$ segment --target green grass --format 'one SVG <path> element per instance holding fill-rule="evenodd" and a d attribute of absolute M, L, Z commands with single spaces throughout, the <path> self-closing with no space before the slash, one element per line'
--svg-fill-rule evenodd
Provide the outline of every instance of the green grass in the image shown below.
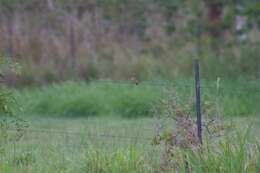
<path fill-rule="evenodd" d="M 0 172 L 9 173 L 106 173 L 148 173 L 161 172 L 162 153 L 163 147 L 151 145 L 152 139 L 156 134 L 155 128 L 157 123 L 156 119 L 151 117 L 154 106 L 161 106 L 157 103 L 162 99 L 172 98 L 172 93 L 179 104 L 185 104 L 194 97 L 193 80 L 169 82 L 165 85 L 152 85 L 148 82 L 144 82 L 138 85 L 100 82 L 82 83 L 70 82 L 46 86 L 39 88 L 31 88 L 15 90 L 14 95 L 23 112 L 21 116 L 30 123 L 29 129 L 20 140 L 10 140 L 5 143 L 0 142 Z M 235 173 L 239 172 L 252 173 L 259 172 L 260 156 L 256 141 L 241 132 L 221 139 L 213 145 L 204 145 L 202 156 L 200 152 L 181 150 L 174 159 L 180 163 L 177 171 L 185 173 L 185 164 L 184 160 L 188 161 L 190 167 L 194 173 L 217 172 Z M 259 117 L 260 109 L 258 105 L 260 100 L 258 89 L 259 82 L 239 81 L 221 81 L 217 86 L 215 81 L 202 81 L 202 101 L 203 111 L 211 111 L 214 107 L 213 113 L 219 113 L 225 116 L 225 120 L 232 120 L 241 129 L 246 129 L 247 124 L 252 127 L 252 133 L 254 138 L 260 137 L 258 132 L 260 125 Z M 170 168 L 169 172 L 176 172 L 176 168 Z"/>
<path fill-rule="evenodd" d="M 243 79 L 241 80 L 230 80 L 220 81 L 219 88 L 220 89 L 212 88 L 205 88 L 204 92 L 202 89 L 203 98 L 202 96 L 203 102 L 207 101 L 212 102 L 220 109 L 221 113 L 222 116 L 231 117 L 246 117 L 259 114 L 260 110 L 260 107 L 256 104 L 260 102 L 260 85 L 259 81 L 252 81 Z M 213 85 L 216 85 L 216 82 L 210 82 L 205 84 L 208 86 Z"/>
<path fill-rule="evenodd" d="M 152 115 L 150 111 L 154 102 L 161 98 L 161 93 L 157 88 L 146 86 L 124 85 L 103 84 L 91 83 L 89 84 L 68 82 L 60 85 L 53 85 L 36 89 L 27 89 L 17 92 L 16 96 L 19 104 L 20 103 L 26 114 L 34 114 L 57 115 L 91 116 L 115 114 L 121 115 L 125 117 L 130 117 L 147 116 Z"/>
<path fill-rule="evenodd" d="M 118 173 L 124 172 L 128 173 L 137 172 L 151 172 L 146 168 L 157 165 L 158 159 L 156 153 L 159 154 L 156 147 L 154 149 L 151 145 L 151 139 L 154 135 L 154 120 L 149 118 L 135 119 L 126 119 L 117 117 L 113 117 L 70 118 L 40 117 L 35 116 L 26 118 L 30 123 L 30 129 L 35 129 L 35 131 L 27 131 L 20 141 L 10 141 L 2 147 L 2 152 L 0 156 L 0 172 L 10 173 L 14 173 L 18 172 L 23 173 L 59 172 L 78 173 L 86 172 L 93 173 L 97 172 Z M 39 132 L 42 128 L 46 131 Z M 59 133 L 65 131 L 68 133 Z M 149 163 L 148 167 L 144 166 Z M 48 132 L 49 129 L 53 131 Z"/>
<path fill-rule="evenodd" d="M 185 104 L 190 100 L 194 100 L 194 89 L 192 80 L 179 80 L 166 83 L 166 82 L 159 83 L 145 82 L 136 85 L 129 83 L 120 83 L 101 82 L 83 83 L 68 82 L 60 84 L 55 84 L 38 88 L 30 88 L 15 91 L 15 96 L 19 105 L 23 108 L 23 113 L 27 115 L 75 116 L 83 116 L 87 117 L 91 116 L 118 115 L 124 117 L 149 117 L 153 116 L 153 108 L 157 105 L 160 100 L 169 98 L 170 94 L 177 96 L 178 102 Z M 260 108 L 258 104 L 260 101 L 260 95 L 259 82 L 242 80 L 238 81 L 220 81 L 217 88 L 216 81 L 202 81 L 202 98 L 203 110 L 207 110 L 209 106 L 218 108 L 218 112 L 222 115 L 230 117 L 231 116 L 246 116 L 255 115 L 260 112 Z"/>
<path fill-rule="evenodd" d="M 1 145 L 0 166 L 0 172 L 7 173 L 65 173 L 119 173 L 123 172 L 130 173 L 153 173 L 160 170 L 161 156 L 163 147 L 151 145 L 152 140 L 144 140 L 147 138 L 151 138 L 155 136 L 154 125 L 157 121 L 152 118 L 128 119 L 117 117 L 92 117 L 88 118 L 82 117 L 75 118 L 55 117 L 44 117 L 32 116 L 26 118 L 30 123 L 30 129 L 36 129 L 36 131 L 27 131 L 21 140 L 17 141 L 10 141 L 4 145 Z M 188 155 L 188 160 L 195 173 L 203 173 L 209 171 L 232 173 L 237 173 L 237 170 L 241 170 L 243 166 L 247 166 L 249 171 L 245 171 L 245 173 L 255 173 L 259 162 L 259 151 L 251 147 L 256 147 L 254 141 L 252 141 L 242 133 L 225 138 L 218 143 L 216 148 L 211 147 L 207 148 L 205 143 L 204 153 L 202 157 L 200 153 L 188 151 L 180 151 L 178 157 L 180 165 L 180 172 L 184 172 L 184 168 L 181 164 L 185 155 Z M 258 132 L 260 126 L 260 122 L 255 118 L 246 119 L 242 118 L 235 118 L 234 122 L 242 129 L 253 122 L 252 128 L 253 132 Z M 110 137 L 108 135 L 119 136 L 124 136 L 130 138 Z M 258 133 L 251 133 L 255 136 L 260 137 Z M 47 131 L 39 132 L 40 129 L 44 129 Z M 58 133 L 62 131 L 67 131 L 67 133 Z M 168 171 L 171 172 L 177 171 L 173 169 Z M 48 130 L 54 130 L 54 132 L 48 132 Z"/>
<path fill-rule="evenodd" d="M 185 163 L 189 163 L 188 164 L 189 169 L 196 173 L 202 173 L 206 172 L 211 173 L 217 173 L 221 172 L 230 173 L 255 173 L 260 171 L 258 166 L 257 166 L 260 162 L 259 158 L 260 154 L 260 149 L 256 141 L 250 141 L 249 131 L 244 132 L 242 131 L 237 131 L 231 135 L 226 135 L 222 139 L 218 141 L 213 144 L 207 143 L 207 140 L 204 140 L 204 145 L 199 151 L 195 150 L 181 150 L 177 155 L 179 156 L 172 158 L 180 160 L 179 164 L 181 168 L 175 169 L 176 171 L 181 170 L 180 172 L 185 173 L 187 168 Z M 180 157 L 181 159 L 177 158 Z"/>

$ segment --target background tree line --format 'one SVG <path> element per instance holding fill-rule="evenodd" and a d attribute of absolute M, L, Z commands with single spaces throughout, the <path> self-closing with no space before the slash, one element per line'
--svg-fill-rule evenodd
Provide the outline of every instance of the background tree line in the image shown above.
<path fill-rule="evenodd" d="M 22 68 L 22 76 L 18 78 L 9 71 L 6 71 L 6 78 L 9 84 L 39 84 L 76 78 L 87 80 L 103 78 L 129 79 L 132 75 L 145 80 L 159 78 L 171 79 L 175 77 L 188 76 L 192 73 L 192 60 L 195 56 L 200 58 L 206 77 L 213 78 L 217 76 L 235 78 L 243 75 L 253 78 L 259 77 L 259 65 L 260 61 L 258 48 L 260 39 L 259 27 L 260 23 L 260 3 L 254 0 L 156 0 L 34 0 L 0 0 L 0 53 L 15 62 L 19 63 Z"/>

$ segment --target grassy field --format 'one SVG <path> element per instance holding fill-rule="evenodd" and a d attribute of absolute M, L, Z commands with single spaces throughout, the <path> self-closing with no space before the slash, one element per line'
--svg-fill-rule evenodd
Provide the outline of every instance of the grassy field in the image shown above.
<path fill-rule="evenodd" d="M 128 82 L 122 83 L 104 82 L 81 83 L 69 82 L 61 84 L 56 84 L 39 88 L 32 88 L 20 90 L 15 92 L 15 97 L 22 108 L 24 114 L 67 116 L 82 116 L 87 117 L 91 116 L 114 115 L 118 115 L 124 117 L 153 117 L 153 106 L 163 99 L 167 99 L 174 97 L 182 104 L 186 104 L 189 102 L 194 100 L 194 85 L 192 80 L 177 80 L 179 81 L 167 82 L 144 82 L 137 85 Z M 224 116 L 247 116 L 254 115 L 260 111 L 258 104 L 260 101 L 260 96 L 259 81 L 245 81 L 247 80 L 235 81 L 226 80 L 224 81 L 202 81 L 202 104 L 204 104 L 204 109 L 208 109 L 208 106 L 214 107 L 217 103 L 219 111 Z"/>
<path fill-rule="evenodd" d="M 153 111 L 154 107 L 160 107 L 159 101 L 174 97 L 183 106 L 194 97 L 193 81 L 159 82 L 144 82 L 137 85 L 129 83 L 100 82 L 80 83 L 70 82 L 37 88 L 15 90 L 14 95 L 18 104 L 24 110 L 19 115 L 29 123 L 29 128 L 25 130 L 21 139 L 11 138 L 7 141 L 1 142 L 0 149 L 1 154 L 0 161 L 0 172 L 7 173 L 113 173 L 149 173 L 162 172 L 161 168 L 163 145 L 156 146 L 152 145 L 153 139 L 156 135 L 156 131 L 159 122 Z M 239 81 L 208 82 L 203 81 L 202 85 L 203 111 L 211 111 L 212 107 L 217 108 L 212 111 L 214 114 L 219 113 L 224 116 L 224 121 L 233 121 L 235 126 L 242 130 L 241 135 L 245 132 L 248 126 L 251 127 L 251 139 L 241 136 L 237 139 L 234 134 L 231 138 L 224 137 L 218 144 L 217 152 L 212 148 L 207 148 L 204 153 L 205 157 L 201 157 L 198 153 L 185 153 L 183 156 L 187 157 L 188 161 L 194 172 L 225 172 L 229 173 L 246 172 L 252 173 L 259 171 L 260 155 L 254 138 L 259 138 L 260 122 L 259 117 L 260 113 L 258 104 L 260 100 L 258 88 L 259 82 Z M 14 132 L 10 128 L 8 134 L 12 136 Z M 181 154 L 178 162 L 183 163 Z M 187 172 L 180 167 L 179 172 Z M 173 169 L 164 172 L 177 172 Z M 165 123 L 171 125 L 170 121 Z"/>
<path fill-rule="evenodd" d="M 158 120 L 151 118 L 128 119 L 116 117 L 111 117 L 107 118 L 103 117 L 79 118 L 27 117 L 30 123 L 30 127 L 25 133 L 22 139 L 18 141 L 9 141 L 2 150 L 0 168 L 0 172 L 9 173 L 34 173 L 57 172 L 61 173 L 66 172 L 70 173 L 93 172 L 97 173 L 106 172 L 110 173 L 130 172 L 155 172 L 160 170 L 161 155 L 162 147 L 152 145 L 152 138 L 156 135 L 155 126 Z M 260 123 L 256 118 L 234 118 L 235 124 L 241 128 L 251 125 L 253 128 L 253 133 L 256 137 L 260 137 L 258 131 L 259 131 Z"/>
<path fill-rule="evenodd" d="M 150 118 L 132 119 L 133 120 L 118 118 L 93 118 L 60 118 L 46 117 L 42 118 L 38 117 L 28 117 L 30 124 L 30 130 L 26 131 L 24 137 L 19 141 L 13 141 L 4 146 L 5 154 L 1 156 L 0 172 L 25 172 L 23 173 L 32 172 L 103 172 L 133 172 L 135 171 L 142 172 L 143 162 L 145 159 L 150 166 L 158 164 L 158 147 L 152 147 L 152 138 L 154 135 L 154 120 Z M 155 169 L 151 167 L 150 169 Z"/>

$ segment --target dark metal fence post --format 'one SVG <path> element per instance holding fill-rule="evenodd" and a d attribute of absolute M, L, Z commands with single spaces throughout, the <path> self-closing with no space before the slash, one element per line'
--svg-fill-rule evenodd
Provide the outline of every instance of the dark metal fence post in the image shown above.
<path fill-rule="evenodd" d="M 76 77 L 76 69 L 77 71 L 76 66 L 77 65 L 76 58 L 76 42 L 75 23 L 75 19 L 72 13 L 69 17 L 69 38 L 70 54 L 71 69 L 71 73 L 72 77 Z"/>
<path fill-rule="evenodd" d="M 196 107 L 197 123 L 197 132 L 198 138 L 200 143 L 202 144 L 202 121 L 201 108 L 201 104 L 200 87 L 200 70 L 199 63 L 198 59 L 195 59 L 194 63 L 195 73 L 195 84 L 196 100 Z"/>

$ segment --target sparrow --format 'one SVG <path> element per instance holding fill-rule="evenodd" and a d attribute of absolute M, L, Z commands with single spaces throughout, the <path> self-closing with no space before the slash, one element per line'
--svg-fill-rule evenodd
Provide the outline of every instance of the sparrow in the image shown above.
<path fill-rule="evenodd" d="M 138 85 L 139 83 L 138 79 L 135 77 L 131 77 L 130 79 L 133 84 Z"/>

